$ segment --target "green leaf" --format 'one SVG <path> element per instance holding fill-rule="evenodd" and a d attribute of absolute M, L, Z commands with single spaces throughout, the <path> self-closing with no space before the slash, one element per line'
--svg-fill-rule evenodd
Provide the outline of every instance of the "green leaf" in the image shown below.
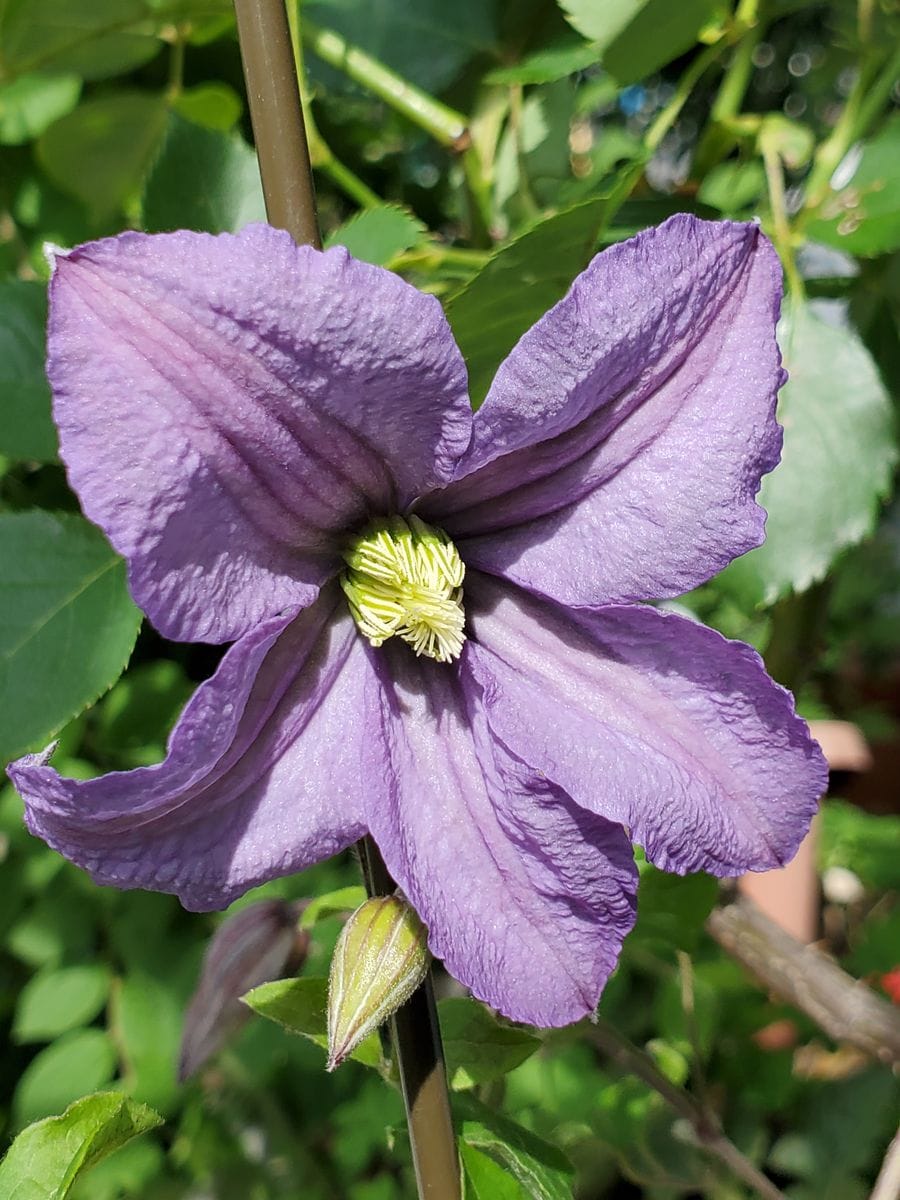
<path fill-rule="evenodd" d="M 823 205 L 818 219 L 809 223 L 808 234 L 812 239 L 825 242 L 853 254 L 871 256 L 889 252 L 900 246 L 900 114 L 895 114 L 885 125 L 879 134 L 864 146 L 861 153 L 850 151 L 858 160 L 856 167 L 852 168 L 853 158 L 840 166 L 836 174 L 841 186 Z"/>
<path fill-rule="evenodd" d="M 789 379 L 780 396 L 778 415 L 785 431 L 781 465 L 764 478 L 758 500 L 768 513 L 765 544 L 736 561 L 718 577 L 718 583 L 748 603 L 769 604 L 791 591 L 801 592 L 822 578 L 839 552 L 861 540 L 871 530 L 880 499 L 888 492 L 896 454 L 890 401 L 868 350 L 850 328 L 825 323 L 807 307 L 798 305 L 786 314 L 778 331 Z"/>
<path fill-rule="evenodd" d="M 717 881 L 711 876 L 701 873 L 684 876 L 676 876 L 659 870 L 642 862 L 638 894 L 638 917 L 636 925 L 625 945 L 625 953 L 643 946 L 661 950 L 668 956 L 677 948 L 690 951 L 695 949 L 703 929 L 703 924 L 716 902 L 718 891 Z"/>
<path fill-rule="evenodd" d="M 243 103 L 237 92 L 227 84 L 219 82 L 211 82 L 197 85 L 180 92 L 173 102 L 173 109 L 185 119 L 203 127 L 223 132 L 230 131 L 239 119 L 243 110 Z"/>
<path fill-rule="evenodd" d="M 107 759 L 116 766 L 125 768 L 150 765 L 163 759 L 167 738 L 182 709 L 194 690 L 181 665 L 169 659 L 161 659 L 129 669 L 97 707 L 93 715 L 92 748 L 102 761 Z"/>
<path fill-rule="evenodd" d="M 352 912 L 365 903 L 367 896 L 365 888 L 360 885 L 354 885 L 335 890 L 313 899 L 305 908 L 299 923 L 301 928 L 310 929 L 323 918 L 346 912 Z"/>
<path fill-rule="evenodd" d="M 23 1125 L 60 1111 L 74 1100 L 109 1083 L 116 1073 L 116 1054 L 112 1043 L 104 1031 L 92 1028 L 72 1031 L 59 1038 L 36 1055 L 22 1074 L 14 1093 L 13 1106 L 18 1123 Z"/>
<path fill-rule="evenodd" d="M 470 1095 L 461 1093 L 453 1104 L 460 1118 L 460 1139 L 463 1144 L 484 1152 L 513 1176 L 532 1200 L 571 1200 L 573 1169 L 568 1160 L 557 1148 L 508 1118 L 493 1111 Z"/>
<path fill-rule="evenodd" d="M 15 1140 L 0 1167 L 0 1193 L 12 1200 L 64 1200 L 79 1176 L 131 1139 L 160 1125 L 162 1120 L 151 1110 L 115 1093 L 97 1093 L 72 1103 L 62 1115 L 48 1118 L 28 1127 Z"/>
<path fill-rule="evenodd" d="M 729 215 L 739 213 L 758 199 L 765 186 L 765 173 L 762 165 L 756 158 L 744 163 L 726 162 L 718 165 L 709 172 L 701 184 L 697 196 L 697 200 Z"/>
<path fill-rule="evenodd" d="M 51 180 L 59 187 L 84 203 L 94 220 L 101 221 L 123 210 L 136 196 L 163 134 L 167 109 L 162 96 L 139 92 L 120 92 L 89 99 L 46 130 L 36 145 L 38 158 Z"/>
<path fill-rule="evenodd" d="M 86 79 L 99 79 L 126 72 L 156 56 L 162 44 L 157 37 L 128 29 L 129 25 L 137 27 L 145 20 L 146 10 L 140 0 L 36 0 L 8 0 L 0 9 L 0 71 L 10 77 L 40 68 L 74 72 Z"/>
<path fill-rule="evenodd" d="M 447 316 L 468 367 L 470 394 L 476 406 L 483 400 L 497 367 L 523 333 L 565 294 L 573 279 L 588 263 L 595 243 L 605 201 L 597 198 L 543 219 L 525 233 L 495 253 L 486 265 L 448 304 Z"/>
<path fill-rule="evenodd" d="M 483 0 L 456 0 L 450 22 L 445 0 L 403 0 L 399 3 L 360 4 L 360 0 L 307 0 L 306 9 L 310 20 L 333 29 L 414 84 L 433 93 L 443 91 L 474 56 L 493 52 L 496 40 L 496 6 Z M 314 74 L 320 68 L 317 60 L 310 55 L 309 67 Z M 328 75 L 339 87 L 342 77 L 335 72 Z"/>
<path fill-rule="evenodd" d="M 296 978 L 270 982 L 255 988 L 241 999 L 257 1013 L 281 1025 L 290 1032 L 309 1038 L 323 1049 L 327 1048 L 327 980 L 323 978 Z M 348 1056 L 366 1066 L 378 1068 L 383 1061 L 378 1037 L 373 1033 Z"/>
<path fill-rule="evenodd" d="M 572 26 L 590 40 L 594 41 L 601 52 L 604 67 L 622 85 L 638 82 L 681 55 L 694 45 L 702 29 L 712 21 L 727 16 L 729 7 L 720 0 L 644 0 L 607 0 L 601 5 L 595 0 L 560 0 L 560 6 Z"/>
<path fill-rule="evenodd" d="M 512 1176 L 487 1155 L 464 1142 L 460 1142 L 459 1148 L 460 1158 L 465 1180 L 465 1193 L 467 1200 L 528 1200 L 529 1194 Z"/>
<path fill-rule="evenodd" d="M 866 886 L 879 890 L 900 889 L 900 816 L 887 814 L 872 815 L 852 804 L 830 799 L 822 807 L 819 834 L 819 863 L 822 871 L 832 867 L 841 867 L 853 871 Z"/>
<path fill-rule="evenodd" d="M 599 58 L 596 47 L 579 39 L 571 38 L 559 41 L 532 53 L 513 66 L 499 68 L 489 72 L 484 78 L 484 83 L 498 85 L 525 85 L 555 82 L 594 65 Z"/>
<path fill-rule="evenodd" d="M 326 246 L 343 245 L 358 259 L 378 265 L 383 265 L 396 255 L 414 246 L 423 239 L 425 228 L 419 220 L 403 209 L 393 205 L 385 205 L 361 211 L 328 236 Z"/>
<path fill-rule="evenodd" d="M 52 462 L 57 456 L 57 436 L 51 417 L 50 393 L 44 370 L 46 317 L 47 307 L 46 289 L 42 284 L 22 281 L 0 282 L 0 452 L 13 459 Z"/>
<path fill-rule="evenodd" d="M 12 1033 L 17 1042 L 49 1041 L 70 1029 L 89 1024 L 102 1009 L 108 997 L 111 977 L 108 967 L 98 964 L 64 967 L 59 969 L 40 972 L 32 977 L 22 990 L 18 1001 Z"/>
<path fill-rule="evenodd" d="M 141 618 L 126 589 L 124 565 L 99 531 L 78 516 L 33 512 L 0 515 L 0 560 L 5 564 L 0 584 L 0 695 L 4 695 L 4 716 L 0 731 L 0 759 L 8 759 L 34 746 L 40 746 L 109 687 L 123 669 L 133 646 Z"/>
<path fill-rule="evenodd" d="M 500 1023 L 481 1003 L 465 998 L 447 998 L 439 1004 L 439 1017 L 451 1084 L 453 1088 L 461 1090 L 501 1078 L 536 1052 L 541 1044 L 538 1038 L 522 1029 Z"/>
<path fill-rule="evenodd" d="M 123 1075 L 127 1089 L 133 1097 L 166 1113 L 171 1108 L 177 1092 L 176 1073 L 183 1015 L 181 997 L 173 993 L 167 981 L 140 970 L 134 970 L 128 974 L 114 993 L 111 1027 L 123 1060 Z"/>
<path fill-rule="evenodd" d="M 15 145 L 23 144 L 38 136 L 52 123 L 72 110 L 77 104 L 81 89 L 81 78 L 74 74 L 36 74 L 24 76 L 0 87 L 0 144 Z"/>
<path fill-rule="evenodd" d="M 169 119 L 161 151 L 148 176 L 142 198 L 143 225 L 150 232 L 187 228 L 215 233 L 236 230 L 248 223 L 265 220 L 265 210 L 256 155 L 240 136 L 203 128 L 172 113 Z"/>

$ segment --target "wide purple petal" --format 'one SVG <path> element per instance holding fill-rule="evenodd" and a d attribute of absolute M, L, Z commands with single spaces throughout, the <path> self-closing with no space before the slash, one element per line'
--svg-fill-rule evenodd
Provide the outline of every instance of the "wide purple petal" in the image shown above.
<path fill-rule="evenodd" d="M 368 793 L 368 825 L 392 874 L 428 926 L 430 947 L 456 977 L 478 996 L 512 1018 L 544 1026 L 561 1025 L 580 1018 L 593 1009 L 634 918 L 635 871 L 630 848 L 621 830 L 579 808 L 556 786 L 532 770 L 488 732 L 481 707 L 480 688 L 453 669 L 414 657 L 405 646 L 387 645 L 378 657 L 387 788 Z"/>
<path fill-rule="evenodd" d="M 364 726 L 352 716 L 359 711 L 370 671 L 363 644 L 333 587 L 301 615 L 269 619 L 229 649 L 212 679 L 199 687 L 171 736 L 167 757 L 162 764 L 84 781 L 63 778 L 37 755 L 10 765 L 9 775 L 24 798 L 28 828 L 104 884 L 174 892 L 189 909 L 220 908 L 257 883 L 298 870 L 349 845 L 365 831 L 362 809 Z"/>
<path fill-rule="evenodd" d="M 235 236 L 183 232 L 150 236 L 131 232 L 57 255 L 50 292 L 49 367 L 63 458 L 87 516 L 100 525 L 129 563 L 131 590 L 156 626 L 169 638 L 228 641 L 284 608 L 308 604 L 335 568 L 336 536 L 370 513 L 400 509 L 419 492 L 447 481 L 472 429 L 464 365 L 438 303 L 380 268 L 352 260 L 341 247 L 322 254 L 267 226 L 252 226 Z"/>
<path fill-rule="evenodd" d="M 569 610 L 474 574 L 467 582 L 470 641 L 465 648 L 470 669 L 484 689 L 486 714 L 491 733 L 587 809 L 624 826 L 656 865 L 679 873 L 702 869 L 723 876 L 780 866 L 794 855 L 828 782 L 825 762 L 805 723 L 795 716 L 790 695 L 768 677 L 755 651 L 679 616 L 644 606 L 614 606 L 597 610 Z"/>
<path fill-rule="evenodd" d="M 457 469 L 458 481 L 429 501 L 428 509 L 456 540 L 467 563 L 569 604 L 588 605 L 675 595 L 693 587 L 763 540 L 764 513 L 753 501 L 762 475 L 776 464 L 782 440 L 773 411 L 782 373 L 774 332 L 781 292 L 779 259 L 756 226 L 679 216 L 599 255 L 573 285 L 568 295 L 525 335 L 504 362 L 476 419 L 472 446 Z"/>

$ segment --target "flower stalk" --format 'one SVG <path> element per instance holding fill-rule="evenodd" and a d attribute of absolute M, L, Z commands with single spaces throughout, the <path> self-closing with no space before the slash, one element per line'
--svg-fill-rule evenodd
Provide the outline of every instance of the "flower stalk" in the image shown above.
<path fill-rule="evenodd" d="M 235 0 L 239 41 L 269 223 L 287 230 L 299 244 L 321 245 L 307 140 L 288 19 L 283 0 Z M 442 1045 L 429 976 L 391 1021 L 392 1040 L 406 1108 L 412 1153 L 420 1200 L 459 1200 L 461 1193 L 458 1158 L 450 1111 Z M 365 880 L 370 896 L 393 894 L 395 886 L 372 839 L 367 837 L 360 846 Z"/>

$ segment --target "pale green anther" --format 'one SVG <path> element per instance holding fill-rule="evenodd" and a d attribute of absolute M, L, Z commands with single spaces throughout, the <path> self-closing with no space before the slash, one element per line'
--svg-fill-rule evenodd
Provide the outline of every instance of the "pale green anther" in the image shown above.
<path fill-rule="evenodd" d="M 357 626 L 370 643 L 376 647 L 395 635 L 410 644 L 417 655 L 425 655 L 444 663 L 458 658 L 465 640 L 462 589 L 465 567 L 455 546 L 442 531 L 430 526 L 413 514 L 403 519 L 399 516 L 373 522 L 349 544 L 343 555 L 347 566 L 340 580 Z"/>
<path fill-rule="evenodd" d="M 398 895 L 369 899 L 351 915 L 338 939 L 330 968 L 328 1003 L 328 1071 L 333 1070 L 368 1036 L 395 1012 L 412 994 L 425 978 L 430 964 L 425 927 L 407 901 Z"/>

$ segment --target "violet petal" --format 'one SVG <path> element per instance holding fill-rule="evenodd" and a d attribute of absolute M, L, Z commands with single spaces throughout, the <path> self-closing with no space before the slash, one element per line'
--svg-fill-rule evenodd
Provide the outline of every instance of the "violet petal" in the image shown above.
<path fill-rule="evenodd" d="M 286 232 L 252 225 L 235 236 L 182 232 L 158 235 L 128 233 L 57 254 L 50 294 L 48 364 L 63 459 L 83 507 L 127 559 L 134 598 L 167 638 L 228 642 L 284 608 L 312 603 L 319 585 L 336 570 L 337 538 L 369 513 L 401 508 L 420 491 L 447 481 L 471 434 L 465 369 L 437 300 L 418 292 L 390 272 L 353 260 L 340 248 L 323 253 L 295 245 Z"/>
<path fill-rule="evenodd" d="M 634 919 L 635 871 L 630 846 L 620 829 L 576 806 L 560 789 L 529 768 L 489 733 L 481 708 L 479 687 L 454 670 L 414 658 L 405 646 L 386 645 L 379 660 L 387 787 L 382 797 L 375 789 L 368 792 L 368 824 L 389 869 L 428 927 L 430 948 L 474 994 L 514 1019 L 545 1026 L 563 1025 L 591 1012 Z"/>
<path fill-rule="evenodd" d="M 735 557 L 763 541 L 764 512 L 753 501 L 762 475 L 777 463 L 782 434 L 774 419 L 775 396 L 783 377 L 774 332 L 781 292 L 781 272 L 775 253 L 755 225 L 704 222 L 683 214 L 599 255 L 573 285 L 568 295 L 523 337 L 500 368 L 485 403 L 476 415 L 472 447 L 459 463 L 457 481 L 423 508 L 455 538 L 467 563 L 569 604 L 586 605 L 676 595 L 709 578 Z"/>
<path fill-rule="evenodd" d="M 158 765 L 81 781 L 63 778 L 39 756 L 28 756 L 11 765 L 8 773 L 25 800 L 28 829 L 92 875 L 97 883 L 172 892 L 191 910 L 221 908 L 257 883 L 299 870 L 344 848 L 365 833 L 363 813 L 365 729 L 346 715 L 359 711 L 370 670 L 364 646 L 334 585 L 311 609 L 267 621 L 229 648 L 215 675 L 198 689 L 171 735 L 167 758 Z"/>
<path fill-rule="evenodd" d="M 482 576 L 467 579 L 471 637 L 463 654 L 483 689 L 490 733 L 589 810 L 624 826 L 656 865 L 678 873 L 702 869 L 723 876 L 780 866 L 794 855 L 828 782 L 825 762 L 805 723 L 794 715 L 792 697 L 768 677 L 754 650 L 686 619 L 645 606 L 613 606 L 597 610 L 567 610 Z"/>

